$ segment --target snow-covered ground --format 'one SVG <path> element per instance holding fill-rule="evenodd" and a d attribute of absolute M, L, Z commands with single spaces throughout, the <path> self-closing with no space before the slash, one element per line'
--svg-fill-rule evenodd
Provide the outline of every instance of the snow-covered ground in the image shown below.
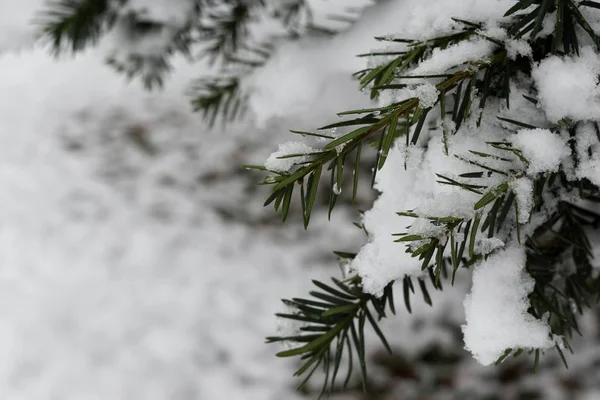
<path fill-rule="evenodd" d="M 338 273 L 331 249 L 355 247 L 363 235 L 349 223 L 324 224 L 324 218 L 316 218 L 309 236 L 295 227 L 283 228 L 263 221 L 262 201 L 266 191 L 257 190 L 252 183 L 260 177 L 239 174 L 239 165 L 264 159 L 265 143 L 274 142 L 273 126 L 261 131 L 244 125 L 222 131 L 209 131 L 189 109 L 182 87 L 174 82 L 165 92 L 148 93 L 135 84 L 127 86 L 92 53 L 64 62 L 53 61 L 42 48 L 0 57 L 0 187 L 0 399 L 271 399 L 292 398 L 288 391 L 290 370 L 272 356 L 275 349 L 262 344 L 265 336 L 274 333 L 278 298 L 305 293 L 311 277 Z M 348 215 L 340 210 L 335 219 L 342 222 Z"/>

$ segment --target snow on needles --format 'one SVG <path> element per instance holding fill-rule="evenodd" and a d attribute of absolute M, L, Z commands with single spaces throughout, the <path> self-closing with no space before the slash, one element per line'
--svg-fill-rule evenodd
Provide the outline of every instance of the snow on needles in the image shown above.
<path fill-rule="evenodd" d="M 475 61 L 483 58 L 491 54 L 494 47 L 492 43 L 486 40 L 480 39 L 477 40 L 461 42 L 442 50 L 438 49 L 434 50 L 430 58 L 420 63 L 411 73 L 413 75 L 424 75 L 429 74 L 442 73 L 451 68 L 469 61 Z"/>
<path fill-rule="evenodd" d="M 551 57 L 533 66 L 532 78 L 518 78 L 509 84 L 516 98 L 529 93 L 532 86 L 537 88 L 538 105 L 524 104 L 516 107 L 511 95 L 510 109 L 499 98 L 485 104 L 490 110 L 479 124 L 467 120 L 457 129 L 453 128 L 435 111 L 428 115 L 429 130 L 423 131 L 414 145 L 399 143 L 390 151 L 385 165 L 376 177 L 376 188 L 382 193 L 372 208 L 364 214 L 363 222 L 370 239 L 349 265 L 362 278 L 363 290 L 378 296 L 389 282 L 407 276 L 422 276 L 421 260 L 411 257 L 411 251 L 434 239 L 442 245 L 447 244 L 452 232 L 435 223 L 442 218 L 458 218 L 464 221 L 473 220 L 476 212 L 483 217 L 492 205 L 475 211 L 476 203 L 485 195 L 498 189 L 514 194 L 516 211 L 506 216 L 511 222 L 487 238 L 474 241 L 474 254 L 489 256 L 477 265 L 471 293 L 464 301 L 467 320 L 463 330 L 467 349 L 484 365 L 492 364 L 508 348 L 546 348 L 553 345 L 548 325 L 527 312 L 529 305 L 528 295 L 535 283 L 525 270 L 526 256 L 524 246 L 514 244 L 516 233 L 506 226 L 521 224 L 532 230 L 544 216 L 539 212 L 532 216 L 534 180 L 541 174 L 558 171 L 572 153 L 566 138 L 548 129 L 523 129 L 514 134 L 514 127 L 508 128 L 496 119 L 499 111 L 511 119 L 543 127 L 566 118 L 581 120 L 599 120 L 600 94 L 598 79 L 600 72 L 600 57 L 592 48 L 583 48 L 580 57 Z M 496 45 L 489 40 L 474 38 L 441 49 L 437 48 L 407 74 L 421 77 L 430 74 L 443 74 L 469 62 L 483 61 L 495 51 Z M 532 51 L 526 41 L 509 39 L 498 26 L 503 13 L 490 14 L 466 7 L 453 10 L 452 17 L 480 21 L 506 44 L 510 57 L 531 57 Z M 600 161 L 597 155 L 600 145 L 591 127 L 583 125 L 578 129 L 587 129 L 577 140 L 577 155 L 580 161 L 574 173 L 596 183 Z M 411 97 L 418 99 L 421 108 L 432 108 L 440 96 L 433 80 L 423 78 L 415 85 L 378 98 L 380 107 Z M 436 23 L 404 37 L 426 38 L 453 31 L 453 25 L 435 17 Z M 440 176 L 461 184 L 472 184 L 485 189 L 473 193 L 453 185 L 440 185 Z M 507 174 L 491 173 L 469 180 L 475 168 L 481 161 L 492 171 L 512 171 Z M 406 15 L 428 15 L 422 4 L 406 0 Z M 399 243 L 394 241 L 394 234 L 413 235 L 424 239 Z M 499 2 L 468 2 L 472 7 L 499 7 Z M 511 152 L 495 147 L 492 143 L 511 143 L 518 152 Z M 459 2 L 436 1 L 440 16 L 445 6 Z M 391 36 L 403 37 L 399 31 Z M 443 256 L 451 257 L 447 248 Z M 396 216 L 399 211 L 411 212 Z"/>
<path fill-rule="evenodd" d="M 561 161 L 570 154 L 570 150 L 565 140 L 559 136 L 546 129 L 526 129 L 518 132 L 516 136 L 512 139 L 514 146 L 520 150 L 525 158 L 529 161 L 528 174 L 533 175 L 545 172 L 554 172 L 558 171 Z"/>
<path fill-rule="evenodd" d="M 534 281 L 524 270 L 526 260 L 525 249 L 512 246 L 490 256 L 486 261 L 477 265 L 473 277 L 473 285 L 471 293 L 465 298 L 466 323 L 463 327 L 465 346 L 482 365 L 491 365 L 509 348 L 549 348 L 555 344 L 551 339 L 549 326 L 544 322 L 536 319 L 526 311 L 529 307 L 528 294 L 533 290 Z"/>
<path fill-rule="evenodd" d="M 287 172 L 296 164 L 307 161 L 308 157 L 307 155 L 319 151 L 301 142 L 295 141 L 289 141 L 279 145 L 279 149 L 271 154 L 265 162 L 264 167 L 271 171 L 280 172 Z"/>

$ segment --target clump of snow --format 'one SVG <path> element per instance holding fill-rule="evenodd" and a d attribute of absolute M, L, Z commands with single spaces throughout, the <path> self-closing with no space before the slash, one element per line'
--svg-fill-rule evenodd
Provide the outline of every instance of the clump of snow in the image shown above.
<path fill-rule="evenodd" d="M 543 38 L 541 37 L 546 37 L 556 32 L 556 18 L 552 18 L 552 13 L 544 18 L 542 25 L 542 29 L 540 31 L 538 35 L 538 37 Z M 577 3 L 580 0 L 576 0 Z"/>
<path fill-rule="evenodd" d="M 531 175 L 548 172 L 557 172 L 560 165 L 561 160 L 570 154 L 570 150 L 565 140 L 558 135 L 546 129 L 525 129 L 518 132 L 512 140 L 514 147 L 520 150 L 525 158 L 529 161 L 527 173 Z"/>
<path fill-rule="evenodd" d="M 308 154 L 319 151 L 318 150 L 309 146 L 302 142 L 296 141 L 289 141 L 279 145 L 279 149 L 271 154 L 266 160 L 264 165 L 268 170 L 278 172 L 287 172 L 295 165 L 308 160 Z M 299 155 L 294 157 L 288 157 L 293 155 Z"/>
<path fill-rule="evenodd" d="M 364 214 L 363 222 L 369 234 L 369 241 L 360 251 L 352 263 L 352 267 L 363 278 L 363 290 L 373 294 L 380 294 L 386 284 L 405 275 L 421 275 L 421 262 L 405 252 L 410 243 L 402 242 L 394 242 L 394 234 L 404 232 L 410 226 L 409 233 L 432 237 L 442 236 L 442 228 L 423 220 L 429 217 L 455 217 L 469 220 L 475 216 L 474 205 L 482 195 L 454 186 L 438 184 L 437 172 L 458 179 L 460 174 L 474 171 L 472 166 L 454 156 L 467 154 L 471 150 L 490 152 L 490 147 L 486 142 L 493 139 L 504 138 L 506 131 L 485 123 L 481 128 L 464 126 L 450 138 L 449 155 L 445 154 L 444 142 L 439 138 L 442 134 L 441 127 L 431 132 L 429 137 L 423 134 L 422 145 L 407 146 L 400 140 L 389 153 L 385 166 L 377 173 L 376 188 L 382 192 L 372 209 Z M 418 219 L 402 216 L 391 217 L 397 212 L 411 210 L 424 219 Z M 486 183 L 493 185 L 501 183 L 498 177 L 486 177 Z M 489 158 L 490 163 L 501 162 Z"/>
<path fill-rule="evenodd" d="M 433 107 L 436 103 L 438 99 L 440 93 L 438 89 L 433 85 L 429 83 L 425 83 L 416 87 L 415 92 L 416 96 L 419 100 L 419 106 L 422 108 L 429 108 Z"/>
<path fill-rule="evenodd" d="M 551 122 L 556 122 L 564 118 L 570 118 L 578 120 L 600 120 L 600 87 L 599 83 L 600 67 L 600 55 L 588 46 L 580 50 L 580 56 L 566 57 L 551 56 L 545 59 L 532 69 L 532 76 L 538 90 L 538 97 L 542 107 Z"/>
<path fill-rule="evenodd" d="M 550 338 L 550 327 L 543 321 L 538 320 L 528 313 L 529 304 L 528 295 L 533 289 L 535 282 L 525 271 L 526 255 L 524 248 L 512 246 L 492 255 L 485 261 L 475 267 L 471 292 L 464 300 L 466 323 L 463 327 L 465 346 L 482 365 L 491 365 L 509 348 L 520 348 L 529 349 L 534 348 L 545 349 L 555 345 Z"/>
<path fill-rule="evenodd" d="M 401 243 L 395 243 L 393 234 L 401 232 L 403 228 L 413 223 L 415 219 L 407 217 L 394 216 L 394 212 L 417 208 L 419 204 L 424 187 L 417 184 L 417 174 L 422 162 L 423 150 L 416 147 L 406 148 L 404 144 L 394 146 L 389 153 L 385 166 L 377 173 L 376 188 L 384 191 L 374 204 L 372 209 L 365 213 L 363 223 L 369 233 L 369 242 L 362 247 L 360 251 L 350 264 L 351 269 L 357 272 L 362 278 L 363 290 L 375 294 L 381 294 L 385 286 L 391 281 L 407 274 L 411 275 L 420 273 L 420 263 L 405 252 L 406 247 Z M 405 196 L 404 190 L 411 193 L 415 196 Z"/>

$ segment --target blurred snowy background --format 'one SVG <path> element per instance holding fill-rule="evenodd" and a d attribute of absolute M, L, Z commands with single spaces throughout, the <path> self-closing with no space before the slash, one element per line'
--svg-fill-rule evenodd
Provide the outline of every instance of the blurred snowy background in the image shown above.
<path fill-rule="evenodd" d="M 363 65 L 354 55 L 372 47 L 371 36 L 388 33 L 403 17 L 399 1 L 388 1 L 366 10 L 363 18 L 347 32 L 329 40 L 310 38 L 283 45 L 273 60 L 252 79 L 251 113 L 242 122 L 209 130 L 191 110 L 184 90 L 204 67 L 177 60 L 163 91 L 146 92 L 138 81 L 129 83 L 103 64 L 102 49 L 87 52 L 75 58 L 52 59 L 44 46 L 34 45 L 30 18 L 44 0 L 0 1 L 0 318 L 0 399 L 13 400 L 196 400 L 267 400 L 316 398 L 316 394 L 294 392 L 293 362 L 274 358 L 278 346 L 264 344 L 264 337 L 275 332 L 281 297 L 305 295 L 312 278 L 325 279 L 340 272 L 331 250 L 356 251 L 365 240 L 364 234 L 350 223 L 360 218 L 350 207 L 338 207 L 329 223 L 324 209 L 314 215 L 308 233 L 293 218 L 283 227 L 271 210 L 261 207 L 268 191 L 255 185 L 260 177 L 239 167 L 243 164 L 259 164 L 282 142 L 290 139 L 288 128 L 311 129 L 328 121 L 333 113 L 368 103 L 349 76 Z M 600 398 L 597 388 L 600 349 L 592 343 L 598 335 L 598 324 L 592 314 L 583 322 L 588 341 L 566 371 L 554 356 L 544 358 L 540 375 L 529 375 L 530 359 L 512 361 L 500 368 L 480 368 L 462 349 L 460 326 L 464 318 L 460 299 L 469 286 L 467 281 L 434 297 L 434 308 L 416 300 L 411 316 L 405 312 L 383 325 L 396 351 L 394 358 L 382 354 L 372 337 L 371 356 L 374 393 L 368 399 L 451 399 Z M 344 399 L 364 399 L 358 390 L 338 395 Z M 372 199 L 364 190 L 364 209 Z M 435 23 L 422 19 L 412 24 Z"/>

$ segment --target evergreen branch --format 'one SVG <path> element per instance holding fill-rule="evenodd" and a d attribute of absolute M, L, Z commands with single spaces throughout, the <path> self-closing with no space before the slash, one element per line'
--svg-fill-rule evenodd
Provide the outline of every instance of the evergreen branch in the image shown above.
<path fill-rule="evenodd" d="M 240 86 L 239 78 L 235 76 L 230 77 L 224 76 L 214 76 L 201 78 L 196 80 L 190 90 L 190 93 L 193 97 L 192 104 L 194 111 L 202 111 L 203 118 L 208 122 L 209 126 L 213 126 L 220 114 L 223 121 L 233 121 L 244 113 L 246 106 L 246 96 L 242 92 Z"/>
<path fill-rule="evenodd" d="M 98 40 L 106 24 L 111 25 L 114 21 L 114 15 L 108 11 L 108 0 L 53 0 L 46 4 L 46 9 L 39 13 L 36 20 L 37 24 L 41 25 L 41 33 L 51 40 L 54 54 L 58 55 L 68 45 L 73 53 L 80 51 Z"/>
<path fill-rule="evenodd" d="M 166 56 L 162 55 L 150 56 L 145 56 L 134 54 L 129 54 L 125 60 L 121 60 L 114 57 L 108 57 L 105 62 L 116 71 L 125 75 L 130 80 L 139 75 L 145 88 L 149 90 L 163 87 L 165 74 L 171 70 L 171 66 Z"/>
<path fill-rule="evenodd" d="M 366 390 L 366 359 L 364 339 L 364 331 L 367 320 L 383 344 L 391 353 L 391 349 L 377 321 L 386 316 L 386 307 L 393 311 L 392 283 L 386 287 L 382 297 L 378 298 L 362 292 L 359 279 L 352 278 L 342 281 L 332 278 L 335 287 L 316 281 L 312 283 L 320 290 L 310 291 L 311 299 L 296 298 L 282 301 L 292 310 L 287 313 L 275 314 L 280 318 L 303 323 L 292 335 L 267 337 L 267 343 L 284 342 L 299 346 L 276 354 L 280 357 L 299 357 L 304 362 L 294 375 L 305 378 L 297 388 L 301 390 L 318 366 L 322 366 L 325 373 L 324 385 L 321 394 L 333 389 L 344 354 L 348 360 L 347 377 L 352 375 L 354 353 L 357 354 L 363 378 L 363 386 Z M 375 315 L 371 312 L 370 307 L 375 311 Z M 348 378 L 343 385 L 347 386 Z M 351 351 L 354 345 L 355 352 Z"/>
<path fill-rule="evenodd" d="M 401 76 L 403 71 L 420 62 L 427 58 L 431 53 L 434 48 L 443 48 L 467 39 L 476 34 L 475 27 L 468 26 L 459 32 L 447 35 L 422 41 L 410 40 L 403 40 L 407 45 L 407 50 L 399 53 L 399 56 L 389 62 L 365 71 L 360 81 L 361 88 L 371 85 L 373 89 L 371 91 L 371 98 L 376 98 L 381 90 L 387 89 L 392 82 Z M 379 55 L 378 51 L 365 54 L 368 56 Z"/>
<path fill-rule="evenodd" d="M 216 7 L 205 7 L 202 17 L 203 23 L 199 24 L 198 29 L 203 41 L 208 43 L 204 46 L 205 56 L 209 58 L 211 64 L 219 60 L 224 63 L 236 54 L 239 48 L 247 39 L 249 35 L 249 26 L 252 16 L 251 3 L 244 2 L 238 0 L 224 6 Z"/>
<path fill-rule="evenodd" d="M 470 150 L 469 158 L 456 155 L 462 161 L 477 168 L 457 177 L 438 174 L 439 183 L 458 187 L 481 196 L 474 202 L 472 217 L 449 215 L 426 215 L 411 210 L 397 213 L 405 217 L 426 219 L 436 229 L 410 230 L 395 235 L 411 256 L 418 259 L 437 290 L 442 288 L 442 277 L 447 278 L 447 265 L 452 267 L 452 284 L 459 267 L 469 268 L 495 251 L 503 243 L 495 236 L 524 243 L 527 256 L 526 271 L 535 281 L 534 291 L 529 294 L 531 316 L 540 319 L 547 314 L 551 333 L 563 336 L 563 342 L 554 346 L 563 363 L 567 365 L 563 349 L 570 349 L 569 340 L 573 332 L 580 333 L 576 317 L 600 298 L 600 278 L 592 275 L 592 252 L 587 230 L 600 228 L 600 213 L 560 199 L 577 195 L 584 200 L 600 203 L 600 189 L 586 179 L 577 180 L 563 171 L 527 176 L 533 183 L 533 204 L 519 204 L 522 195 L 511 184 L 526 175 L 530 162 L 519 149 L 513 147 L 508 139 L 500 142 L 489 142 L 490 152 Z M 533 50 L 532 55 L 509 59 L 503 42 L 480 33 L 481 24 L 455 19 L 463 27 L 447 35 L 421 41 L 384 37 L 376 39 L 401 44 L 404 48 L 367 54 L 384 60 L 380 65 L 357 72 L 362 88 L 370 87 L 372 99 L 383 91 L 409 88 L 413 79 L 426 79 L 440 92 L 436 103 L 440 108 L 439 118 L 452 120 L 455 128 L 442 127 L 445 154 L 449 155 L 448 136 L 460 129 L 477 110 L 477 127 L 481 124 L 488 98 L 503 99 L 509 107 L 511 79 L 518 75 L 531 75 L 531 61 L 537 62 L 550 54 L 578 53 L 581 30 L 599 45 L 598 36 L 580 11 L 582 7 L 600 8 L 599 2 L 564 0 L 520 0 L 505 13 L 512 18 L 500 24 L 508 31 L 510 39 L 525 39 Z M 431 108 L 421 108 L 418 98 L 410 98 L 387 106 L 339 113 L 358 117 L 329 125 L 322 129 L 352 127 L 350 133 L 334 138 L 307 162 L 299 163 L 294 171 L 269 178 L 274 190 L 269 199 L 277 209 L 283 204 L 289 209 L 290 196 L 285 196 L 297 182 L 300 186 L 306 227 L 322 168 L 329 165 L 332 183 L 337 182 L 347 157 L 354 151 L 359 165 L 363 143 L 370 141 L 378 151 L 373 177 L 384 164 L 392 146 L 399 137 L 406 136 L 406 146 L 417 144 Z M 470 63 L 466 69 L 456 66 L 440 73 L 416 76 L 406 72 L 428 57 L 433 51 L 475 36 L 479 36 L 493 43 L 495 50 L 490 57 Z M 520 226 L 532 222 L 519 219 L 541 210 L 552 215 L 522 242 Z M 567 131 L 571 135 L 572 157 L 576 166 L 575 135 L 582 122 L 565 119 L 549 128 L 556 133 Z M 347 325 L 359 356 L 365 354 L 359 331 L 369 315 L 356 312 L 358 327 Z M 411 312 L 411 297 L 416 292 L 412 277 L 403 278 L 404 305 Z M 357 305 L 343 304 L 330 298 L 333 309 L 326 316 L 357 309 Z M 541 37 L 544 20 L 551 16 L 556 17 L 556 30 L 548 36 Z M 537 128 L 530 123 L 500 116 L 499 120 L 512 125 L 517 129 Z M 524 348 L 507 349 L 498 361 L 525 353 Z M 424 280 L 418 279 L 424 301 L 432 304 Z M 538 368 L 541 352 L 538 348 L 527 351 L 534 356 L 534 369 Z M 576 266 L 573 273 L 559 269 L 564 263 Z M 524 96 L 530 103 L 537 104 L 536 98 Z M 315 349 L 301 347 L 294 350 L 301 352 Z M 356 171 L 352 198 L 356 195 Z M 345 328 L 338 326 L 333 338 Z M 600 128 L 595 124 L 596 132 L 600 141 Z M 330 212 L 336 197 L 331 195 Z M 330 352 L 321 349 L 323 357 Z M 333 323 L 327 331 L 335 330 Z M 558 203 L 547 199 L 559 199 Z"/>
<path fill-rule="evenodd" d="M 373 179 L 378 170 L 382 168 L 395 140 L 405 134 L 408 142 L 416 144 L 430 109 L 424 109 L 420 107 L 418 98 L 410 98 L 387 108 L 359 110 L 351 112 L 367 114 L 354 119 L 324 126 L 322 130 L 351 126 L 358 127 L 350 132 L 332 140 L 323 147 L 323 151 L 306 165 L 300 165 L 294 172 L 273 178 L 273 200 L 277 200 L 276 205 L 283 201 L 286 209 L 290 209 L 285 195 L 295 183 L 300 184 L 302 193 L 305 189 L 305 178 L 308 178 L 306 190 L 316 195 L 316 186 L 319 182 L 321 169 L 327 164 L 334 175 L 343 168 L 344 162 L 352 152 L 357 152 L 356 165 L 360 164 L 360 156 L 359 149 L 365 141 L 379 133 L 381 137 L 378 143 L 376 166 L 374 170 Z M 445 95 L 455 89 L 459 90 L 463 82 L 468 82 L 468 88 L 461 100 L 460 104 L 453 116 L 455 122 L 458 126 L 470 116 L 471 91 L 475 88 L 478 72 L 483 69 L 493 68 L 503 63 L 506 56 L 506 51 L 500 51 L 492 56 L 471 65 L 465 69 L 451 74 L 441 82 L 435 85 L 440 94 L 437 102 L 443 104 Z M 301 202 L 303 209 L 305 229 L 308 225 L 313 204 L 308 201 L 309 197 L 301 197 Z M 411 127 L 415 127 L 410 138 Z M 398 59 L 411 56 L 403 55 Z M 356 194 L 353 189 L 353 199 Z"/>
<path fill-rule="evenodd" d="M 124 27 L 123 31 L 134 44 L 152 35 L 168 32 L 171 36 L 160 54 L 144 54 L 133 48 L 122 56 L 110 56 L 107 61 L 116 71 L 124 74 L 130 79 L 139 76 L 146 88 L 162 87 L 165 75 L 171 70 L 170 59 L 177 52 L 189 57 L 192 45 L 201 48 L 200 58 L 206 57 L 212 63 L 218 63 L 222 67 L 218 76 L 201 78 L 196 84 L 193 102 L 194 110 L 203 112 L 204 117 L 213 125 L 220 111 L 223 123 L 240 116 L 245 97 L 239 90 L 239 78 L 253 69 L 263 66 L 274 50 L 274 44 L 279 37 L 268 37 L 256 46 L 251 27 L 271 12 L 270 17 L 282 23 L 288 33 L 286 38 L 297 38 L 305 28 L 320 29 L 313 25 L 310 4 L 304 0 L 288 1 L 277 4 L 268 4 L 263 0 L 197 0 L 187 21 L 181 26 L 173 26 L 161 21 L 152 21 L 143 15 L 126 9 L 126 0 L 51 0 L 40 14 L 37 23 L 43 36 L 51 40 L 54 54 L 59 55 L 68 45 L 73 53 L 95 44 L 101 37 L 118 23 Z M 232 74 L 235 70 L 237 84 L 224 83 Z M 338 33 L 330 30 L 329 34 Z"/>

